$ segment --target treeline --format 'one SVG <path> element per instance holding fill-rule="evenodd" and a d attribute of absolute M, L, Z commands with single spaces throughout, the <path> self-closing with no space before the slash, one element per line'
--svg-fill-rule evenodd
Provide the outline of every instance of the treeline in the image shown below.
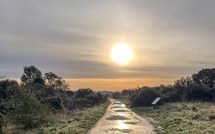
<path fill-rule="evenodd" d="M 93 92 L 91 89 L 80 89 L 75 92 L 70 90 L 69 91 L 69 86 L 64 79 L 51 72 L 47 73 L 43 75 L 39 69 L 34 66 L 28 66 L 24 67 L 24 72 L 21 78 L 21 84 L 14 80 L 6 79 L 2 77 L 0 81 L 0 133 L 2 133 L 2 127 L 13 124 L 17 125 L 22 126 L 27 129 L 28 128 L 32 128 L 36 127 L 41 124 L 47 122 L 47 115 L 61 113 L 71 112 L 76 110 L 94 106 L 94 105 L 98 105 L 107 101 L 107 96 L 100 93 Z"/>
<path fill-rule="evenodd" d="M 129 99 L 129 100 L 133 106 L 150 106 L 153 100 L 157 97 L 161 97 L 163 102 L 167 103 L 170 102 L 192 101 L 197 101 L 214 102 L 215 100 L 215 70 L 214 68 L 210 68 L 208 69 L 203 69 L 189 77 L 183 77 L 178 80 L 175 81 L 174 84 L 170 85 L 162 85 L 155 87 L 148 87 L 146 86 L 134 89 L 126 89 L 124 90 L 120 93 L 115 93 L 114 92 L 113 97 L 117 98 L 118 97 L 123 96 Z"/>

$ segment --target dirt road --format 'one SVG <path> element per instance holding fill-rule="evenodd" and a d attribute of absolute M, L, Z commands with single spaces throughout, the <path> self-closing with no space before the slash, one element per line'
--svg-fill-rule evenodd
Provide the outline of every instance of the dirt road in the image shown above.
<path fill-rule="evenodd" d="M 111 105 L 108 108 L 106 113 L 95 126 L 94 128 L 87 133 L 90 134 L 129 134 L 156 134 L 153 130 L 153 126 L 145 119 L 139 116 L 127 108 L 126 108 L 124 104 L 118 101 L 112 99 L 111 101 Z"/>

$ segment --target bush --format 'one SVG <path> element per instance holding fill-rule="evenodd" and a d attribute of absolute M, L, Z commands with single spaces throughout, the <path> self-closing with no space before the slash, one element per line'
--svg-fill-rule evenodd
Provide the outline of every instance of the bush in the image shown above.
<path fill-rule="evenodd" d="M 99 102 L 99 98 L 97 94 L 89 94 L 91 95 L 87 95 L 85 98 L 88 100 L 92 101 L 94 105 L 95 104 L 98 104 Z"/>
<path fill-rule="evenodd" d="M 0 81 L 0 97 L 5 99 L 10 97 L 11 95 L 15 94 L 15 92 L 18 87 L 19 86 L 17 81 L 8 79 L 7 79 Z"/>
<path fill-rule="evenodd" d="M 63 106 L 69 110 L 74 110 L 74 108 L 72 104 L 73 103 L 72 99 L 67 99 L 62 102 Z"/>
<path fill-rule="evenodd" d="M 42 123 L 45 119 L 47 112 L 48 114 L 48 109 L 37 99 L 35 95 L 30 93 L 29 91 L 25 89 L 22 89 L 13 96 L 12 96 L 8 102 L 8 109 L 10 109 L 10 110 L 6 115 L 7 120 L 8 118 L 8 123 L 12 123 L 20 125 L 22 125 L 26 128 L 33 128 Z"/>
<path fill-rule="evenodd" d="M 93 102 L 84 98 L 77 98 L 79 99 L 75 99 L 72 103 L 72 107 L 75 109 L 83 109 L 85 107 L 89 107 L 94 105 Z"/>
<path fill-rule="evenodd" d="M 108 95 L 102 95 L 101 93 L 97 93 L 97 94 L 99 97 L 100 102 L 103 103 L 107 102 L 108 100 Z"/>
<path fill-rule="evenodd" d="M 206 87 L 201 87 L 197 85 L 193 85 L 189 91 L 188 92 L 187 99 L 190 101 L 212 101 L 213 99 L 213 94 L 210 92 L 214 90 Z"/>
<path fill-rule="evenodd" d="M 63 109 L 62 103 L 60 102 L 62 102 L 60 98 L 58 97 L 51 97 L 53 98 L 48 98 L 44 100 L 44 103 L 50 107 L 54 112 L 62 111 Z"/>
<path fill-rule="evenodd" d="M 69 97 L 72 97 L 74 94 L 74 92 L 70 90 L 67 90 L 66 93 Z"/>
<path fill-rule="evenodd" d="M 75 98 L 83 98 L 88 95 L 92 94 L 94 92 L 90 89 L 88 88 L 86 89 L 79 89 L 76 94 Z"/>
<path fill-rule="evenodd" d="M 159 96 L 158 93 L 157 94 L 154 90 L 150 89 L 145 89 L 143 90 L 138 94 L 136 98 L 135 97 L 132 103 L 133 106 L 151 106 L 151 103 Z"/>
<path fill-rule="evenodd" d="M 121 94 L 118 92 L 116 92 L 112 94 L 112 97 L 115 99 L 119 99 Z"/>

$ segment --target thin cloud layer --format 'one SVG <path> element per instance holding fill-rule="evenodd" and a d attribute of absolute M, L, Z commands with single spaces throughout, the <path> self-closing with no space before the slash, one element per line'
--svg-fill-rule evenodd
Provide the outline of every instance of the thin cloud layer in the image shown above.
<path fill-rule="evenodd" d="M 132 79 L 148 79 L 152 78 L 175 79 L 183 76 L 190 75 L 203 68 L 211 67 L 215 66 L 215 44 L 215 18 L 213 14 L 215 11 L 215 1 L 206 2 L 201 0 L 190 1 L 184 0 L 171 1 L 173 0 L 152 1 L 140 0 L 133 1 L 127 0 L 121 0 L 117 1 L 111 0 L 105 1 L 97 0 L 87 1 L 89 0 L 79 1 L 59 1 L 55 0 L 39 1 L 33 1 L 25 0 L 17 1 L 0 1 L 0 74 L 7 77 L 18 78 L 21 76 L 23 66 L 34 65 L 45 73 L 51 71 L 65 78 L 82 79 L 113 79 L 121 78 Z M 123 41 L 131 45 L 134 52 L 134 60 L 129 64 L 123 67 L 114 64 L 110 58 L 110 51 L 114 44 L 119 41 Z"/>

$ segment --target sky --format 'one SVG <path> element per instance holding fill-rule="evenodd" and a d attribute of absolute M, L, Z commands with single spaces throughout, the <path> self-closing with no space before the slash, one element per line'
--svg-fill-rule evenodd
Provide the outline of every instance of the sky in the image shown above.
<path fill-rule="evenodd" d="M 215 1 L 191 0 L 162 0 L 158 1 L 140 0 L 74 0 L 67 1 L 51 0 L 18 0 L 0 0 L 0 75 L 9 78 L 20 78 L 23 72 L 23 66 L 35 65 L 43 73 L 52 72 L 66 79 L 70 84 L 72 89 L 84 88 L 88 87 L 97 90 L 118 90 L 127 88 L 134 88 L 140 86 L 156 86 L 162 84 L 171 84 L 177 79 L 183 76 L 190 76 L 195 73 L 204 68 L 213 68 L 215 65 L 215 7 Z M 133 53 L 133 60 L 127 64 L 122 66 L 117 64 L 111 60 L 110 56 L 111 50 L 117 42 L 123 42 L 129 45 Z"/>

